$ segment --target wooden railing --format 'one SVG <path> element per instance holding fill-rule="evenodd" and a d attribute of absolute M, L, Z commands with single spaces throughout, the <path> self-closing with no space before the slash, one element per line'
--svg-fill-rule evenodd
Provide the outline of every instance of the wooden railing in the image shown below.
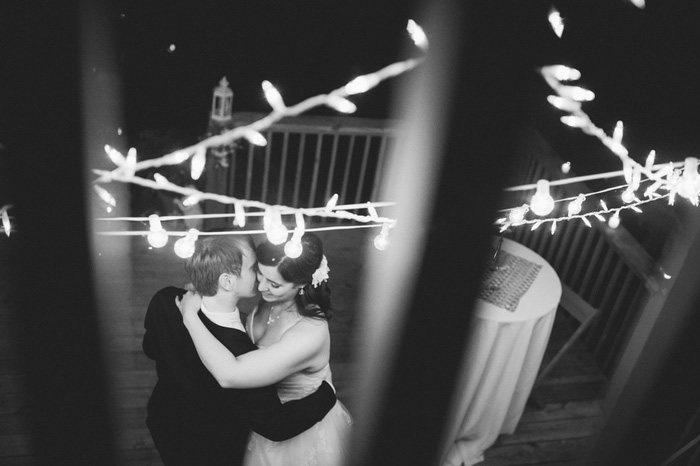
<path fill-rule="evenodd" d="M 324 206 L 334 194 L 338 194 L 338 204 L 355 204 L 378 200 L 380 174 L 385 165 L 385 158 L 396 142 L 397 131 L 390 121 L 383 120 L 331 117 L 301 116 L 276 123 L 263 133 L 268 142 L 266 146 L 255 146 L 243 140 L 222 153 L 224 163 L 210 164 L 207 174 L 207 190 L 238 198 L 253 199 L 267 203 L 295 207 Z M 235 113 L 232 122 L 234 126 L 248 124 L 265 116 L 257 113 Z M 206 205 L 206 212 L 232 212 L 232 206 L 223 206 L 212 203 Z M 217 225 L 215 220 L 206 226 Z"/>
<path fill-rule="evenodd" d="M 514 227 L 510 235 L 517 241 L 536 251 L 550 263 L 557 272 L 563 284 L 599 312 L 582 337 L 605 375 L 612 376 L 629 332 L 648 298 L 652 294 L 663 292 L 663 281 L 660 277 L 655 262 L 645 250 L 623 226 L 613 229 L 603 222 L 593 219 L 589 228 L 580 220 L 562 221 L 557 225 L 555 234 L 551 233 L 550 223 L 533 231 L 530 226 Z M 528 129 L 524 134 L 517 160 L 518 166 L 512 178 L 514 184 L 529 184 L 541 179 L 553 180 L 561 177 L 561 168 L 563 161 L 535 129 Z M 591 191 L 584 183 L 575 183 L 551 188 L 553 198 L 560 199 Z M 504 201 L 509 208 L 527 203 L 532 191 L 506 195 Z M 565 216 L 566 205 L 561 204 L 552 215 Z"/>
<path fill-rule="evenodd" d="M 398 131 L 393 123 L 380 120 L 352 119 L 341 117 L 304 117 L 285 120 L 272 126 L 265 134 L 268 146 L 258 147 L 243 143 L 228 150 L 228 167 L 216 166 L 208 171 L 208 190 L 231 196 L 296 207 L 324 205 L 333 194 L 339 194 L 339 203 L 362 203 L 377 199 L 379 184 L 386 157 L 397 142 Z M 658 276 L 654 261 L 623 226 L 613 229 L 596 220 L 590 228 L 579 220 L 559 222 L 554 236 L 547 226 L 532 231 L 528 226 L 514 227 L 506 234 L 537 252 L 553 266 L 568 291 L 599 311 L 595 319 L 588 323 L 583 338 L 605 374 L 611 377 L 621 349 L 640 309 L 650 294 L 661 292 L 663 283 Z M 514 172 L 510 177 L 512 184 L 531 184 L 542 178 L 553 180 L 560 177 L 562 161 L 535 129 L 527 129 L 524 133 Z M 554 198 L 564 198 L 591 191 L 583 183 L 552 188 Z M 531 193 L 518 192 L 503 196 L 504 207 L 514 207 L 529 201 Z M 239 113 L 234 115 L 235 125 L 247 124 L 260 118 L 261 114 Z M 207 206 L 207 212 L 231 212 L 232 207 L 215 204 Z"/>

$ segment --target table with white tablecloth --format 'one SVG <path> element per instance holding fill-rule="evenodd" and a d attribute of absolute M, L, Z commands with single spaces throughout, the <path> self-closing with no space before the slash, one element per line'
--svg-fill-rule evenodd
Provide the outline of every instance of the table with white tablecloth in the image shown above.
<path fill-rule="evenodd" d="M 535 381 L 550 335 L 561 294 L 561 283 L 554 269 L 538 254 L 513 240 L 504 237 L 495 267 L 487 267 L 473 313 L 464 360 L 457 382 L 457 394 L 453 401 L 443 449 L 442 466 L 468 466 L 482 461 L 484 451 L 494 443 L 500 434 L 510 434 L 515 431 Z"/>

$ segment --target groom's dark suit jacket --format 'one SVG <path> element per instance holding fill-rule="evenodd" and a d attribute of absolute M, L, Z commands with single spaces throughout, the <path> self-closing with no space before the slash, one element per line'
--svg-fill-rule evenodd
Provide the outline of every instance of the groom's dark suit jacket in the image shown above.
<path fill-rule="evenodd" d="M 281 404 L 273 386 L 251 389 L 223 389 L 202 363 L 182 319 L 181 314 L 175 303 L 176 296 L 182 296 L 186 290 L 169 287 L 157 292 L 150 302 L 145 319 L 146 332 L 143 341 L 143 350 L 148 357 L 156 361 L 158 379 L 148 403 L 146 424 L 165 465 L 220 465 L 233 466 L 241 464 L 250 430 L 276 441 L 288 439 L 306 430 L 322 419 L 335 403 L 336 399 L 332 388 L 325 381 L 317 392 L 303 399 Z M 220 327 L 212 322 L 200 311 L 199 316 L 211 333 L 236 356 L 257 349 L 244 332 L 235 329 Z"/>

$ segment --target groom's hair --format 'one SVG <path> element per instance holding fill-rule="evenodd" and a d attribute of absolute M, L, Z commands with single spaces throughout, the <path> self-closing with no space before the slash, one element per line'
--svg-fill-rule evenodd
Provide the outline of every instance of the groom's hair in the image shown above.
<path fill-rule="evenodd" d="M 195 242 L 195 253 L 185 262 L 185 271 L 189 279 L 198 293 L 203 296 L 212 296 L 217 293 L 219 276 L 223 273 L 230 273 L 240 277 L 243 257 L 244 253 L 249 255 L 254 254 L 254 243 L 250 235 L 219 235 L 205 237 Z"/>

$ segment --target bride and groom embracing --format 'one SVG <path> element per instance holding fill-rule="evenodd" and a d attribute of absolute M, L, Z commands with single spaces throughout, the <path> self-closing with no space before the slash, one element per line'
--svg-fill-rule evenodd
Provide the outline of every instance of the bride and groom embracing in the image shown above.
<path fill-rule="evenodd" d="M 339 465 L 344 459 L 352 423 L 349 413 L 336 398 L 329 367 L 330 341 L 328 322 L 330 315 L 330 291 L 327 284 L 328 268 L 320 238 L 307 232 L 302 238 L 302 254 L 294 259 L 285 255 L 283 246 L 265 241 L 256 247 L 249 236 L 224 235 L 207 237 L 197 242 L 194 254 L 186 261 L 185 270 L 196 294 L 172 286 L 158 291 L 150 302 L 145 319 L 144 353 L 155 360 L 158 379 L 148 403 L 147 425 L 164 465 L 301 465 L 306 464 Z M 243 326 L 237 306 L 239 298 L 255 297 L 258 290 L 261 298 Z"/>

